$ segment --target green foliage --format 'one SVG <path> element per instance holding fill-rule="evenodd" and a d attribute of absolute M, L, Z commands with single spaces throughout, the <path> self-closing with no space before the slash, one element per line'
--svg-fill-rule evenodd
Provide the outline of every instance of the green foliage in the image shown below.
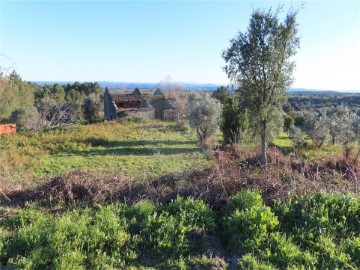
<path fill-rule="evenodd" d="M 273 264 L 282 269 L 300 269 L 303 267 L 307 268 L 314 267 L 317 261 L 317 258 L 307 251 L 303 251 L 293 242 L 291 238 L 286 237 L 277 232 L 271 233 L 268 246 L 269 246 L 265 251 L 263 256 Z"/>
<path fill-rule="evenodd" d="M 20 110 L 25 108 L 34 107 L 34 92 L 37 90 L 38 86 L 34 84 L 27 82 L 23 81 L 19 75 L 14 70 L 8 77 L 0 73 L 0 122 L 9 122 L 12 114 L 16 110 Z M 1 66 L 0 69 L 1 72 Z"/>
<path fill-rule="evenodd" d="M 83 106 L 83 110 L 85 119 L 90 123 L 95 123 L 99 118 L 99 114 L 101 107 L 102 104 L 97 96 L 93 94 L 89 95 L 84 101 Z"/>
<path fill-rule="evenodd" d="M 196 246 L 196 238 L 215 231 L 215 215 L 205 203 L 201 201 L 196 201 L 192 198 L 184 199 L 179 197 L 174 201 L 167 205 L 160 214 L 156 212 L 148 216 L 143 230 L 148 238 L 149 244 L 154 246 L 156 253 L 162 256 L 175 256 L 186 255 L 193 251 Z"/>
<path fill-rule="evenodd" d="M 226 100 L 229 96 L 230 94 L 227 89 L 226 87 L 222 86 L 220 87 L 218 87 L 217 90 L 212 93 L 212 97 L 217 99 L 218 100 L 223 104 L 224 104 Z"/>
<path fill-rule="evenodd" d="M 220 128 L 223 134 L 224 144 L 235 144 L 239 142 L 244 136 L 244 134 L 247 129 L 249 125 L 248 120 L 248 116 L 247 111 L 240 111 L 238 99 L 236 96 L 228 96 L 224 103 L 222 114 L 222 120 Z"/>
<path fill-rule="evenodd" d="M 286 117 L 285 116 L 284 125 L 284 131 L 288 132 L 294 125 L 295 123 L 295 119 L 290 115 Z"/>
<path fill-rule="evenodd" d="M 7 247 L 0 257 L 5 255 L 10 256 L 10 263 L 19 268 L 32 269 L 48 268 L 63 269 L 84 269 L 104 267 L 119 267 L 124 268 L 125 265 L 137 258 L 136 248 L 139 241 L 139 236 L 129 234 L 129 224 L 127 220 L 121 219 L 118 213 L 124 210 L 124 206 L 115 204 L 101 208 L 98 210 L 87 208 L 83 210 L 73 210 L 57 218 L 41 212 L 35 209 L 23 210 L 15 217 L 10 222 L 10 228 L 17 232 L 7 239 L 8 243 Z"/>
<path fill-rule="evenodd" d="M 230 248 L 232 254 L 237 254 L 241 256 L 237 261 L 236 269 L 360 269 L 360 250 L 359 225 L 360 198 L 354 195 L 324 194 L 316 194 L 312 196 L 295 197 L 277 204 L 272 208 L 278 217 L 264 204 L 258 192 L 244 190 L 231 197 L 223 212 L 215 214 L 205 202 L 191 198 L 178 198 L 167 205 L 157 205 L 147 199 L 131 205 L 117 203 L 72 209 L 57 208 L 56 212 L 34 207 L 26 207 L 13 213 L 10 217 L 4 218 L 3 212 L 0 213 L 0 260 L 4 265 L 21 269 L 219 269 L 226 268 L 221 247 L 215 250 L 203 244 L 217 236 L 222 237 L 222 242 Z M 204 247 L 210 248 L 210 252 L 216 251 L 218 255 L 214 256 L 203 253 Z M 222 220 L 221 233 L 216 227 L 216 219 Z"/>
<path fill-rule="evenodd" d="M 359 198 L 348 195 L 317 193 L 310 197 L 302 196 L 291 199 L 287 202 L 276 206 L 275 210 L 281 223 L 282 228 L 287 232 L 292 232 L 296 231 L 295 240 L 300 242 L 305 246 L 310 245 L 315 242 L 320 235 L 327 233 L 340 236 L 345 235 L 352 236 L 350 235 L 360 233 L 360 219 L 358 218 L 360 213 L 360 202 Z"/>
<path fill-rule="evenodd" d="M 350 238 L 344 239 L 345 244 L 344 242 L 344 248 L 346 252 L 346 253 L 350 255 L 353 262 L 354 263 L 358 266 L 360 266 L 360 237 L 355 237 L 352 239 L 348 239 Z"/>
<path fill-rule="evenodd" d="M 291 139 L 295 148 L 296 146 L 297 148 L 302 147 L 307 145 L 307 143 L 305 140 L 305 136 L 301 130 L 301 129 L 295 126 L 291 128 L 290 127 L 289 134 Z"/>
<path fill-rule="evenodd" d="M 189 123 L 191 127 L 195 129 L 198 137 L 199 143 L 201 144 L 218 130 L 220 122 L 221 112 L 221 103 L 217 100 L 211 97 L 206 93 L 194 93 L 189 96 Z"/>
<path fill-rule="evenodd" d="M 238 92 L 240 100 L 240 104 L 243 110 L 247 109 L 249 113 L 251 126 L 255 134 L 261 136 L 261 163 L 265 167 L 267 162 L 266 153 L 266 143 L 273 132 L 269 131 L 282 126 L 282 117 L 278 117 L 282 110 L 282 106 L 286 99 L 286 89 L 292 84 L 292 76 L 294 65 L 291 59 L 299 45 L 299 39 L 297 35 L 297 27 L 296 20 L 297 12 L 290 11 L 286 16 L 284 22 L 280 22 L 278 16 L 278 11 L 274 12 L 270 9 L 268 12 L 255 10 L 251 17 L 249 26 L 246 33 L 240 33 L 230 41 L 230 47 L 222 53 L 226 62 L 225 71 L 230 79 L 234 80 L 239 86 Z"/>
<path fill-rule="evenodd" d="M 250 254 L 247 254 L 237 261 L 237 269 L 242 270 L 275 270 L 276 268 L 269 263 L 262 262 L 257 259 L 254 255 Z"/>
<path fill-rule="evenodd" d="M 291 199 L 286 203 L 279 204 L 274 208 L 279 218 L 281 230 L 288 235 L 292 235 L 294 240 L 301 248 L 305 249 L 312 250 L 317 257 L 317 267 L 322 269 L 329 268 L 333 269 L 337 267 L 343 268 L 344 267 L 351 268 L 353 264 L 359 266 L 359 262 L 356 253 L 351 251 L 357 249 L 356 242 L 344 245 L 342 240 L 344 236 L 356 239 L 360 232 L 360 221 L 359 217 L 360 211 L 360 202 L 359 198 L 351 195 L 317 193 L 313 196 L 309 197 L 302 196 Z"/>
<path fill-rule="evenodd" d="M 260 194 L 254 191 L 241 191 L 231 197 L 228 205 L 225 209 L 225 214 L 222 223 L 224 230 L 223 232 L 225 237 L 228 242 L 229 248 L 236 251 L 244 253 L 260 251 L 266 243 L 269 233 L 274 230 L 279 223 L 277 217 L 272 213 L 271 208 L 263 204 Z"/>
<path fill-rule="evenodd" d="M 11 118 L 12 122 L 16 123 L 17 126 L 17 130 L 22 131 L 31 130 L 35 130 L 39 129 L 40 125 L 40 117 L 38 112 L 36 108 L 34 107 L 25 107 L 23 108 L 17 109 L 12 112 Z"/>

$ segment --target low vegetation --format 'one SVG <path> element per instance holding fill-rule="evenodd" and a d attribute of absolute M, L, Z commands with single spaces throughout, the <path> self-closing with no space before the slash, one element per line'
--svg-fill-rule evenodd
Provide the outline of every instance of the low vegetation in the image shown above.
<path fill-rule="evenodd" d="M 188 168 L 201 169 L 210 166 L 196 142 L 196 136 L 180 124 L 146 120 L 130 121 L 122 123 L 104 123 L 100 124 L 71 126 L 55 129 L 49 132 L 30 132 L 18 134 L 14 136 L 9 135 L 1 137 L 0 144 L 0 173 L 5 185 L 16 185 L 23 184 L 28 186 L 32 180 L 36 178 L 57 175 L 73 169 L 83 169 L 100 172 L 104 175 L 108 173 L 131 177 L 141 181 L 156 177 L 166 173 L 182 171 Z M 16 181 L 21 178 L 21 182 Z"/>
<path fill-rule="evenodd" d="M 12 265 L 21 269 L 38 269 L 42 268 L 63 269 L 88 269 L 92 268 L 121 269 L 225 269 L 231 265 L 241 269 L 300 269 L 304 268 L 327 269 L 356 269 L 360 267 L 360 229 L 360 198 L 350 195 L 318 193 L 311 196 L 299 196 L 277 203 L 271 207 L 265 205 L 258 191 L 244 190 L 230 197 L 228 203 L 217 210 L 203 201 L 189 197 L 185 199 L 178 197 L 167 204 L 160 204 L 145 200 L 132 204 L 115 203 L 102 206 L 98 205 L 82 207 L 51 212 L 46 209 L 33 206 L 28 206 L 0 222 L 0 258 L 3 265 Z M 3 209 L 2 216 L 7 213 Z"/>

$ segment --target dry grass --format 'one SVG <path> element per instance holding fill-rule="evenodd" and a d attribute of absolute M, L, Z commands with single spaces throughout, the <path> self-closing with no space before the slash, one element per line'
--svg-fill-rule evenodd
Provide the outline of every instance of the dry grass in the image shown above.
<path fill-rule="evenodd" d="M 82 203 L 110 203 L 116 201 L 131 203 L 145 199 L 166 203 L 175 198 L 179 194 L 185 197 L 190 196 L 204 200 L 212 205 L 215 209 L 220 207 L 227 202 L 229 196 L 242 189 L 253 189 L 260 190 L 266 203 L 271 205 L 275 200 L 284 199 L 290 195 L 311 194 L 320 190 L 326 191 L 351 192 L 357 193 L 359 185 L 358 180 L 360 176 L 359 163 L 351 154 L 348 159 L 340 156 L 335 156 L 330 160 L 325 160 L 321 163 L 305 164 L 293 164 L 290 157 L 283 154 L 275 148 L 268 148 L 269 165 L 266 171 L 262 170 L 259 165 L 258 153 L 234 147 L 227 147 L 222 149 L 216 149 L 213 153 L 213 157 L 216 161 L 215 168 L 197 171 L 187 170 L 177 173 L 167 174 L 149 181 L 140 182 L 128 177 L 116 175 L 103 175 L 84 170 L 75 170 L 56 177 L 51 177 L 40 186 L 21 190 L 7 189 L 0 196 L 3 203 L 10 205 L 23 205 L 28 201 L 54 204 L 63 203 L 70 205 Z"/>

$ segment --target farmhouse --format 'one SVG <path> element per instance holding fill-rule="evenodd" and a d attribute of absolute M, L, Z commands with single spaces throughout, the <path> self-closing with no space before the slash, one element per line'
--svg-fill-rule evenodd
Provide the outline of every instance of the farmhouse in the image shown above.
<path fill-rule="evenodd" d="M 178 120 L 179 114 L 175 101 L 171 99 L 166 98 L 159 88 L 156 90 L 153 95 L 149 94 L 143 94 L 137 89 L 131 94 L 110 93 L 106 87 L 104 97 L 104 108 L 105 118 L 108 120 L 120 119 L 126 117 L 150 118 L 154 118 L 162 120 Z"/>

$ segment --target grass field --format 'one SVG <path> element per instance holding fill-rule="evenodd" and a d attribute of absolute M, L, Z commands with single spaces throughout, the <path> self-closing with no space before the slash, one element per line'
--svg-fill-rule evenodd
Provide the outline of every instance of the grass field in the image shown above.
<path fill-rule="evenodd" d="M 210 166 L 196 142 L 196 136 L 187 129 L 180 127 L 175 123 L 162 122 L 153 120 L 145 120 L 137 122 L 130 122 L 120 123 L 112 122 L 83 126 L 75 126 L 44 133 L 31 132 L 0 137 L 0 173 L 19 176 L 25 179 L 37 178 L 52 175 L 57 175 L 73 169 L 82 169 L 129 176 L 140 180 L 144 180 L 167 173 L 180 171 L 188 168 L 199 169 Z"/>
<path fill-rule="evenodd" d="M 358 191 L 359 163 L 352 158 L 344 159 L 343 147 L 339 145 L 324 145 L 320 150 L 310 145 L 295 150 L 287 133 L 280 134 L 272 143 L 277 147 L 268 149 L 269 166 L 266 172 L 259 165 L 258 146 L 254 143 L 220 149 L 223 151 L 204 150 L 197 145 L 195 134 L 185 126 L 179 124 L 152 120 L 141 121 L 111 122 L 62 128 L 46 132 L 30 132 L 0 137 L 0 184 L 0 266 L 26 269 L 359 269 L 360 265 L 360 201 L 358 195 L 344 194 Z M 215 136 L 214 142 L 218 143 L 220 138 Z"/>

